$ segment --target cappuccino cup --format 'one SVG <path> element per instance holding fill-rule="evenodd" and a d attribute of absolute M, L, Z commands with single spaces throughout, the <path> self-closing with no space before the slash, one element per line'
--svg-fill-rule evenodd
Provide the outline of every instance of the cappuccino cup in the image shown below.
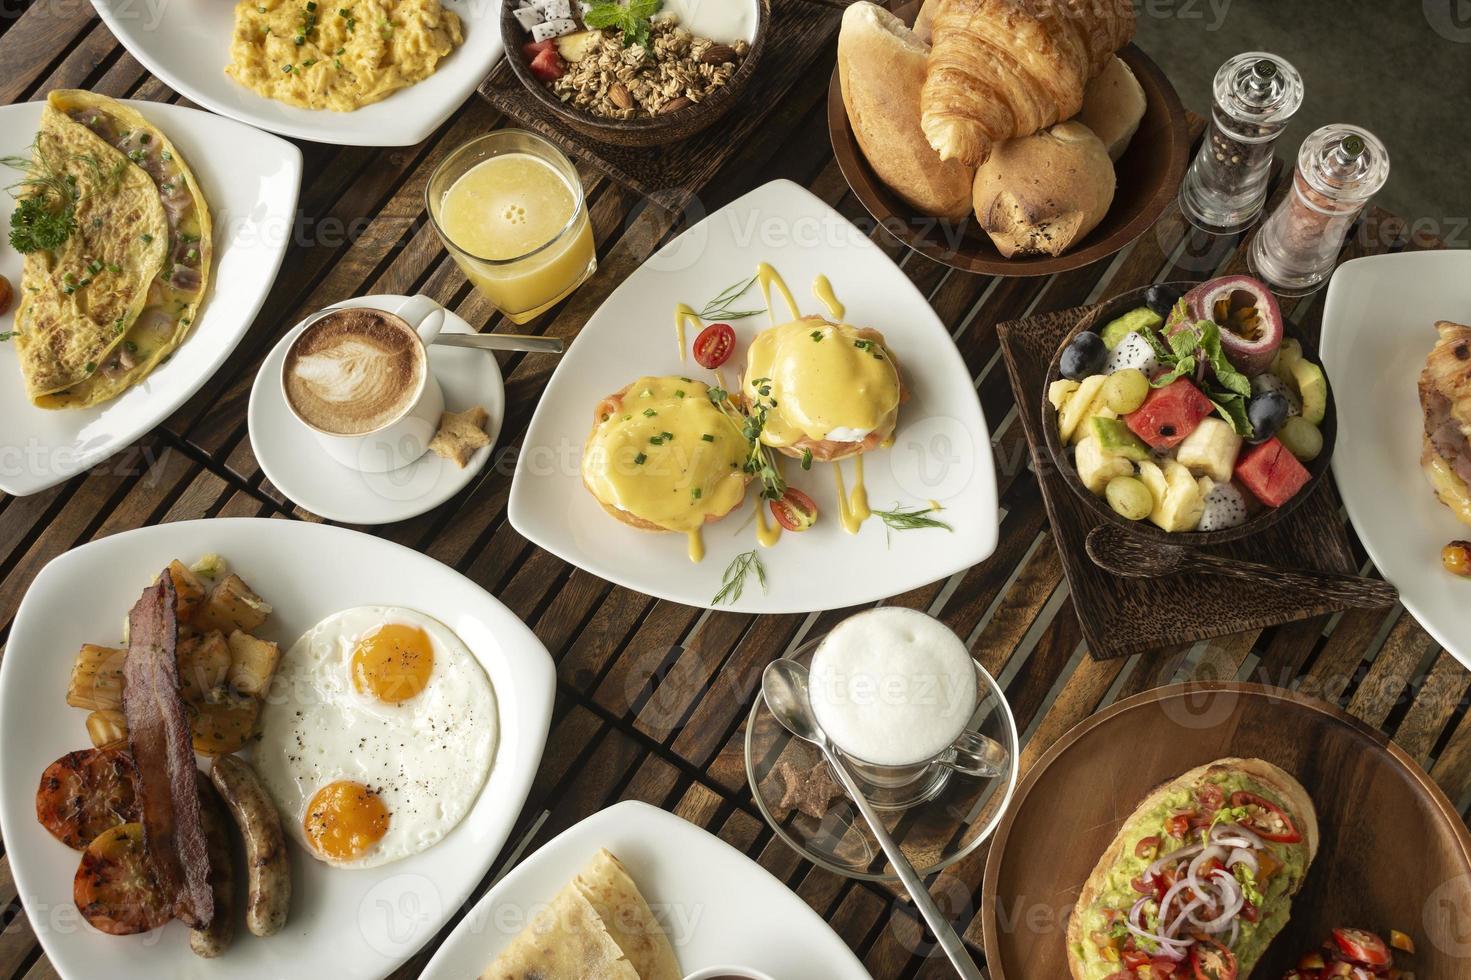
<path fill-rule="evenodd" d="M 443 308 L 426 296 L 415 296 L 391 310 L 370 307 L 333 307 L 310 318 L 291 343 L 282 362 L 281 383 L 284 400 L 294 416 L 312 432 L 327 455 L 341 465 L 364 473 L 382 473 L 400 469 L 418 460 L 428 449 L 444 409 L 443 392 L 430 368 L 427 347 L 443 328 Z"/>

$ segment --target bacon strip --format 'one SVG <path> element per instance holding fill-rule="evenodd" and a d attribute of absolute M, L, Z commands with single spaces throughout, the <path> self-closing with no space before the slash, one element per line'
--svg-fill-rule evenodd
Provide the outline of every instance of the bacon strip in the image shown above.
<path fill-rule="evenodd" d="M 171 575 L 166 568 L 144 593 L 129 613 L 129 645 L 124 667 L 124 710 L 128 726 L 130 747 L 137 773 L 137 791 L 149 860 L 161 886 L 174 896 L 175 915 L 193 928 L 207 928 L 214 916 L 213 895 L 208 882 L 209 863 L 197 782 L 197 770 L 188 720 L 178 687 L 176 598 Z"/>

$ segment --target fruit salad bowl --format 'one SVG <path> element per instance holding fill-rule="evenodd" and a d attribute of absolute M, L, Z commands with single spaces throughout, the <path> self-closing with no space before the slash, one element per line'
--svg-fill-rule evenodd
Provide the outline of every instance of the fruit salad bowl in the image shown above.
<path fill-rule="evenodd" d="M 1271 294 L 1254 281 L 1236 277 L 1203 283 L 1164 283 L 1125 292 L 1090 310 L 1057 348 L 1041 395 L 1043 426 L 1050 462 L 1098 519 L 1160 543 L 1208 547 L 1242 539 L 1278 523 L 1314 492 L 1328 470 L 1337 432 L 1333 392 L 1322 373 L 1315 348 L 1283 323 Z"/>

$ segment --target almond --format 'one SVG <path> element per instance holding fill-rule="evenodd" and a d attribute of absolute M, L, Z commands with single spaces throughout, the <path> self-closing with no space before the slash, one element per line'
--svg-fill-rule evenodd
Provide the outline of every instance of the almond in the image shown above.
<path fill-rule="evenodd" d="M 716 65 L 729 63 L 736 60 L 736 52 L 732 47 L 722 44 L 712 44 L 701 53 L 699 59 L 702 63 Z"/>
<path fill-rule="evenodd" d="M 693 104 L 689 98 L 681 96 L 673 99 L 664 105 L 660 110 L 660 114 L 665 114 L 672 113 L 685 108 Z"/>
<path fill-rule="evenodd" d="M 620 109 L 627 110 L 634 108 L 634 101 L 628 89 L 621 83 L 614 83 L 610 88 L 608 94 L 609 99 Z"/>

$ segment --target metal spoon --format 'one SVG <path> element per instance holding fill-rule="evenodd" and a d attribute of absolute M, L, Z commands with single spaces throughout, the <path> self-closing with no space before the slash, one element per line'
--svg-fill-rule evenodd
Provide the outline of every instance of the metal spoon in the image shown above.
<path fill-rule="evenodd" d="M 565 347 L 561 339 L 536 336 L 492 333 L 486 334 L 463 334 L 441 333 L 432 343 L 437 346 L 449 346 L 496 351 L 521 351 L 539 353 L 562 354 Z"/>
<path fill-rule="evenodd" d="M 1123 577 L 1152 578 L 1181 574 L 1207 574 L 1247 580 L 1272 588 L 1284 585 L 1315 591 L 1326 604 L 1374 609 L 1392 606 L 1399 601 L 1398 591 L 1390 583 L 1379 580 L 1325 572 L 1288 569 L 1230 558 L 1166 543 L 1142 540 L 1115 526 L 1099 525 L 1087 536 L 1086 549 L 1095 564 L 1107 571 Z"/>
<path fill-rule="evenodd" d="M 863 795 L 847 766 L 815 719 L 808 692 L 808 673 L 805 667 L 789 659 L 779 659 L 768 665 L 763 674 L 763 694 L 774 717 L 792 734 L 817 746 L 822 752 L 862 814 L 891 864 L 951 962 L 964 980 L 983 980 L 983 976 L 956 932 L 934 901 L 918 874 L 883 825 L 878 815 Z"/>

